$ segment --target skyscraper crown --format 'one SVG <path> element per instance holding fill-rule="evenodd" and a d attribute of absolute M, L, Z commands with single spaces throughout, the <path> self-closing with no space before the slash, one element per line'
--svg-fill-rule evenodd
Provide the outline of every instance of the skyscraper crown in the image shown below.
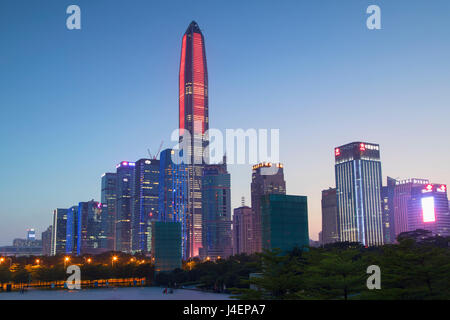
<path fill-rule="evenodd" d="M 195 32 L 196 33 L 201 33 L 201 31 L 198 25 L 195 21 L 192 21 L 188 27 L 186 31 L 186 34 L 191 34 Z"/>

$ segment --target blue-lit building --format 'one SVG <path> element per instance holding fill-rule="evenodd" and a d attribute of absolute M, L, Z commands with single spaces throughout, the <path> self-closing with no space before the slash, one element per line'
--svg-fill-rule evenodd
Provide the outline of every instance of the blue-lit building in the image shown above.
<path fill-rule="evenodd" d="M 79 255 L 81 252 L 81 221 L 78 214 L 78 206 L 73 206 L 67 209 L 67 213 L 66 233 L 65 250 L 65 254 L 72 254 Z"/>
<path fill-rule="evenodd" d="M 359 242 L 366 246 L 381 245 L 384 243 L 383 232 L 383 217 L 381 196 L 382 178 L 379 144 L 362 142 L 354 142 L 335 148 L 334 152 L 335 156 L 335 173 L 337 200 L 338 216 L 338 229 L 340 241 Z"/>
<path fill-rule="evenodd" d="M 159 221 L 166 222 L 180 222 L 181 240 L 181 251 L 184 259 L 188 259 L 188 228 L 186 216 L 188 202 L 187 195 L 187 180 L 188 172 L 186 166 L 182 164 L 175 164 L 179 161 L 172 162 L 172 156 L 176 157 L 175 151 L 171 149 L 165 149 L 160 154 L 160 166 L 159 189 Z"/>
<path fill-rule="evenodd" d="M 67 222 L 67 217 L 68 209 L 58 208 L 53 211 L 52 239 L 51 240 L 51 255 L 65 254 L 66 250 L 66 244 Z"/>
<path fill-rule="evenodd" d="M 117 173 L 106 173 L 102 175 L 101 182 L 101 202 L 105 209 L 102 212 L 102 229 L 104 237 L 102 241 L 100 246 L 111 251 L 115 249 L 115 229 L 116 209 L 117 193 L 116 189 L 117 181 Z"/>
<path fill-rule="evenodd" d="M 136 160 L 134 172 L 135 172 L 133 193 L 132 222 L 132 229 L 131 233 L 132 237 L 132 252 L 149 252 L 152 246 L 151 244 L 152 238 L 151 221 L 158 221 L 159 201 L 159 182 L 160 160 L 152 159 L 141 159 L 137 161 Z"/>
<path fill-rule="evenodd" d="M 118 251 L 127 252 L 131 252 L 131 229 L 132 207 L 132 198 L 134 185 L 135 169 L 135 163 L 133 162 L 122 161 L 117 167 L 116 176 L 117 174 L 116 194 L 117 198 L 116 203 L 116 214 L 115 229 L 116 227 L 115 236 L 115 249 Z"/>
<path fill-rule="evenodd" d="M 202 247 L 200 250 L 200 257 L 214 260 L 227 257 L 232 255 L 231 212 L 231 182 L 230 175 L 227 171 L 226 161 L 224 157 L 224 163 L 215 165 L 205 165 L 202 178 L 202 208 L 203 212 L 202 219 Z"/>

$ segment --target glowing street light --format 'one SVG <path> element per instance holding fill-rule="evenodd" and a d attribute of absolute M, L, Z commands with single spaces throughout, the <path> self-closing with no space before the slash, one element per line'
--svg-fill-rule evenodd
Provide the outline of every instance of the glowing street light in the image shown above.
<path fill-rule="evenodd" d="M 6 257 L 0 257 L 0 264 L 1 264 L 6 260 L 4 259 L 9 259 L 10 263 L 10 269 L 12 265 L 12 259 L 13 258 L 9 257 L 4 258 Z"/>
<path fill-rule="evenodd" d="M 35 262 L 37 265 L 40 265 L 40 259 L 36 259 Z"/>
<path fill-rule="evenodd" d="M 90 264 L 92 261 L 91 257 L 90 259 L 89 257 L 87 260 L 87 264 L 88 262 Z"/>
<path fill-rule="evenodd" d="M 114 265 L 114 261 L 115 263 L 118 259 L 118 257 L 117 256 L 113 256 L 112 259 L 112 266 Z"/>
<path fill-rule="evenodd" d="M 66 264 L 70 261 L 70 257 L 66 256 L 64 259 L 64 267 L 66 267 Z"/>

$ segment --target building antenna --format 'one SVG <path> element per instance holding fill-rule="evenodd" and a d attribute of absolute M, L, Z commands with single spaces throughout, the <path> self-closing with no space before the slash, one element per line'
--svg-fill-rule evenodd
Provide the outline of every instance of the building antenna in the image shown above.
<path fill-rule="evenodd" d="M 245 205 L 245 198 L 243 195 L 241 198 L 241 204 L 243 208 Z"/>

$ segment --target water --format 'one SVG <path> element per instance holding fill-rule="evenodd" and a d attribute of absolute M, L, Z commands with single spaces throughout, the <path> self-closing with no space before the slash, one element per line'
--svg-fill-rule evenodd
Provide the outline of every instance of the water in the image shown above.
<path fill-rule="evenodd" d="M 0 300 L 230 300 L 229 295 L 225 294 L 220 294 L 182 289 L 176 289 L 173 294 L 162 294 L 163 288 L 155 287 L 140 287 L 136 288 L 103 288 L 93 289 L 71 290 L 47 290 L 29 289 L 26 293 L 22 294 L 19 292 L 4 292 L 0 293 Z"/>

